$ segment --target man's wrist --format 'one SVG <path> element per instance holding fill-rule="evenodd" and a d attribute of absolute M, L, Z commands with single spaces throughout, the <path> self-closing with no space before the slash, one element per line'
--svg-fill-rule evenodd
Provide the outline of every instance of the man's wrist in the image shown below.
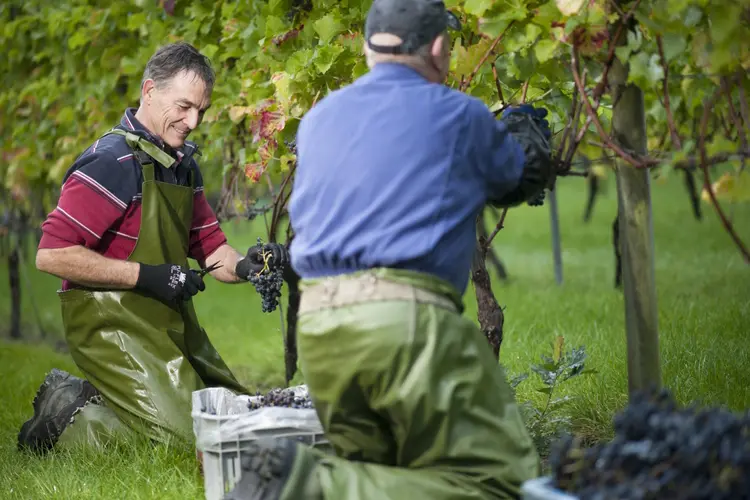
<path fill-rule="evenodd" d="M 138 262 L 134 263 L 136 266 L 136 279 L 132 289 L 139 290 L 143 290 L 144 286 L 144 278 L 146 274 L 145 269 L 149 267 L 154 267 L 141 263 Z"/>

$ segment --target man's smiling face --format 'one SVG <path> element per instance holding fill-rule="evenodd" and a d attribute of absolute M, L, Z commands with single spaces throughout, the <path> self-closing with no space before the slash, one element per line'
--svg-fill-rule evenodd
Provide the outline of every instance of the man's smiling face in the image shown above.
<path fill-rule="evenodd" d="M 144 91 L 147 96 L 147 111 L 151 129 L 154 134 L 159 136 L 166 144 L 176 149 L 182 146 L 189 135 L 201 122 L 205 112 L 210 106 L 210 102 L 212 89 L 207 87 L 205 82 L 194 72 L 183 71 L 175 75 L 172 79 L 158 87 L 150 80 L 146 82 Z"/>

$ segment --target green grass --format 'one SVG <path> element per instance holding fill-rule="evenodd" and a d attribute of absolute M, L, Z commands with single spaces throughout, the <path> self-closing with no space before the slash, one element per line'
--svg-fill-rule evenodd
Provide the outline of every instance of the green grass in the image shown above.
<path fill-rule="evenodd" d="M 611 247 L 611 225 L 617 205 L 613 178 L 589 225 L 582 224 L 583 181 L 562 179 L 559 190 L 564 270 L 564 285 L 554 283 L 548 209 L 521 207 L 510 212 L 495 245 L 510 273 L 510 282 L 493 281 L 497 298 L 506 309 L 505 338 L 500 358 L 512 374 L 524 371 L 548 349 L 555 336 L 563 335 L 567 346 L 585 344 L 590 366 L 599 372 L 596 376 L 574 379 L 560 390 L 576 399 L 565 409 L 573 418 L 576 430 L 593 439 L 610 437 L 612 415 L 626 403 L 627 371 L 622 294 L 613 288 L 614 259 Z M 750 272 L 709 206 L 704 204 L 704 221 L 694 221 L 680 181 L 675 177 L 664 183 L 653 183 L 653 202 L 661 357 L 664 383 L 684 402 L 695 400 L 737 409 L 750 407 L 750 351 L 746 347 L 750 323 Z M 0 373 L 2 377 L 0 420 L 0 498 L 203 498 L 203 485 L 192 450 L 153 449 L 145 445 L 103 453 L 84 451 L 40 459 L 27 457 L 15 451 L 16 432 L 30 414 L 32 398 L 45 373 L 53 366 L 77 372 L 67 355 L 29 342 L 0 344 Z M 260 302 L 251 286 L 227 286 L 209 279 L 206 292 L 196 299 L 198 314 L 216 346 L 243 382 L 260 390 L 283 383 L 283 353 L 278 313 L 261 314 Z M 30 296 L 34 297 L 49 336 L 59 336 L 58 280 L 41 274 L 29 267 L 26 274 L 32 293 L 24 295 L 24 316 L 29 337 L 38 336 Z M 225 224 L 230 241 L 241 249 L 253 244 L 256 234 L 265 234 L 262 220 L 252 224 Z M 750 240 L 750 206 L 736 206 L 733 219 L 745 240 Z M 537 399 L 539 384 L 532 378 L 519 386 L 518 400 Z M 0 324 L 7 323 L 9 304 L 4 290 L 0 300 Z M 467 315 L 475 318 L 475 303 L 471 287 L 466 295 Z M 0 283 L 7 287 L 7 271 L 0 267 Z"/>

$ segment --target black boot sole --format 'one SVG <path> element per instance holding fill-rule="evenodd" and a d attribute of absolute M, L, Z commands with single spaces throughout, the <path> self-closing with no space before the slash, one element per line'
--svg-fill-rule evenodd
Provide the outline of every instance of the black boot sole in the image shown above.
<path fill-rule="evenodd" d="M 18 435 L 18 449 L 22 451 L 27 449 L 37 453 L 44 454 L 53 448 L 65 428 L 70 422 L 75 414 L 89 401 L 94 401 L 99 394 L 97 390 L 86 380 L 82 381 L 80 390 L 72 402 L 66 405 L 54 415 L 47 412 L 48 406 L 53 399 L 54 393 L 72 387 L 78 380 L 70 381 L 72 375 L 61 370 L 53 369 L 37 392 L 32 404 L 34 409 L 34 415 L 23 424 Z M 47 391 L 51 391 L 49 398 L 43 398 Z"/>

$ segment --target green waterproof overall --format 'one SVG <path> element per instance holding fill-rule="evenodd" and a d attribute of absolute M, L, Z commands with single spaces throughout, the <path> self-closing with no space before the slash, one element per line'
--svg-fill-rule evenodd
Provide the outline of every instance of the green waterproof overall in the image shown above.
<path fill-rule="evenodd" d="M 104 404 L 87 404 L 62 434 L 58 443 L 62 446 L 78 443 L 96 444 L 118 436 L 140 434 L 159 442 L 179 439 L 192 442 L 191 396 L 193 391 L 212 386 L 221 386 L 240 393 L 248 394 L 235 378 L 215 349 L 198 321 L 192 300 L 170 305 L 134 290 L 71 289 L 59 292 L 66 340 L 73 360 L 102 396 Z M 116 129 L 109 132 L 125 136 L 143 170 L 141 226 L 136 245 L 127 260 L 154 265 L 168 263 L 187 266 L 194 194 L 192 175 L 189 187 L 155 181 L 153 164 L 147 154 L 168 168 L 175 161 L 156 146 L 133 134 Z"/>
<path fill-rule="evenodd" d="M 397 270 L 379 269 L 336 278 L 303 282 L 297 337 L 300 367 L 324 428 L 337 456 L 326 455 L 316 449 L 300 447 L 281 499 L 418 499 L 443 500 L 519 498 L 521 482 L 540 475 L 540 461 L 503 371 L 476 325 L 462 315 L 461 297 L 449 283 L 423 274 Z"/>

